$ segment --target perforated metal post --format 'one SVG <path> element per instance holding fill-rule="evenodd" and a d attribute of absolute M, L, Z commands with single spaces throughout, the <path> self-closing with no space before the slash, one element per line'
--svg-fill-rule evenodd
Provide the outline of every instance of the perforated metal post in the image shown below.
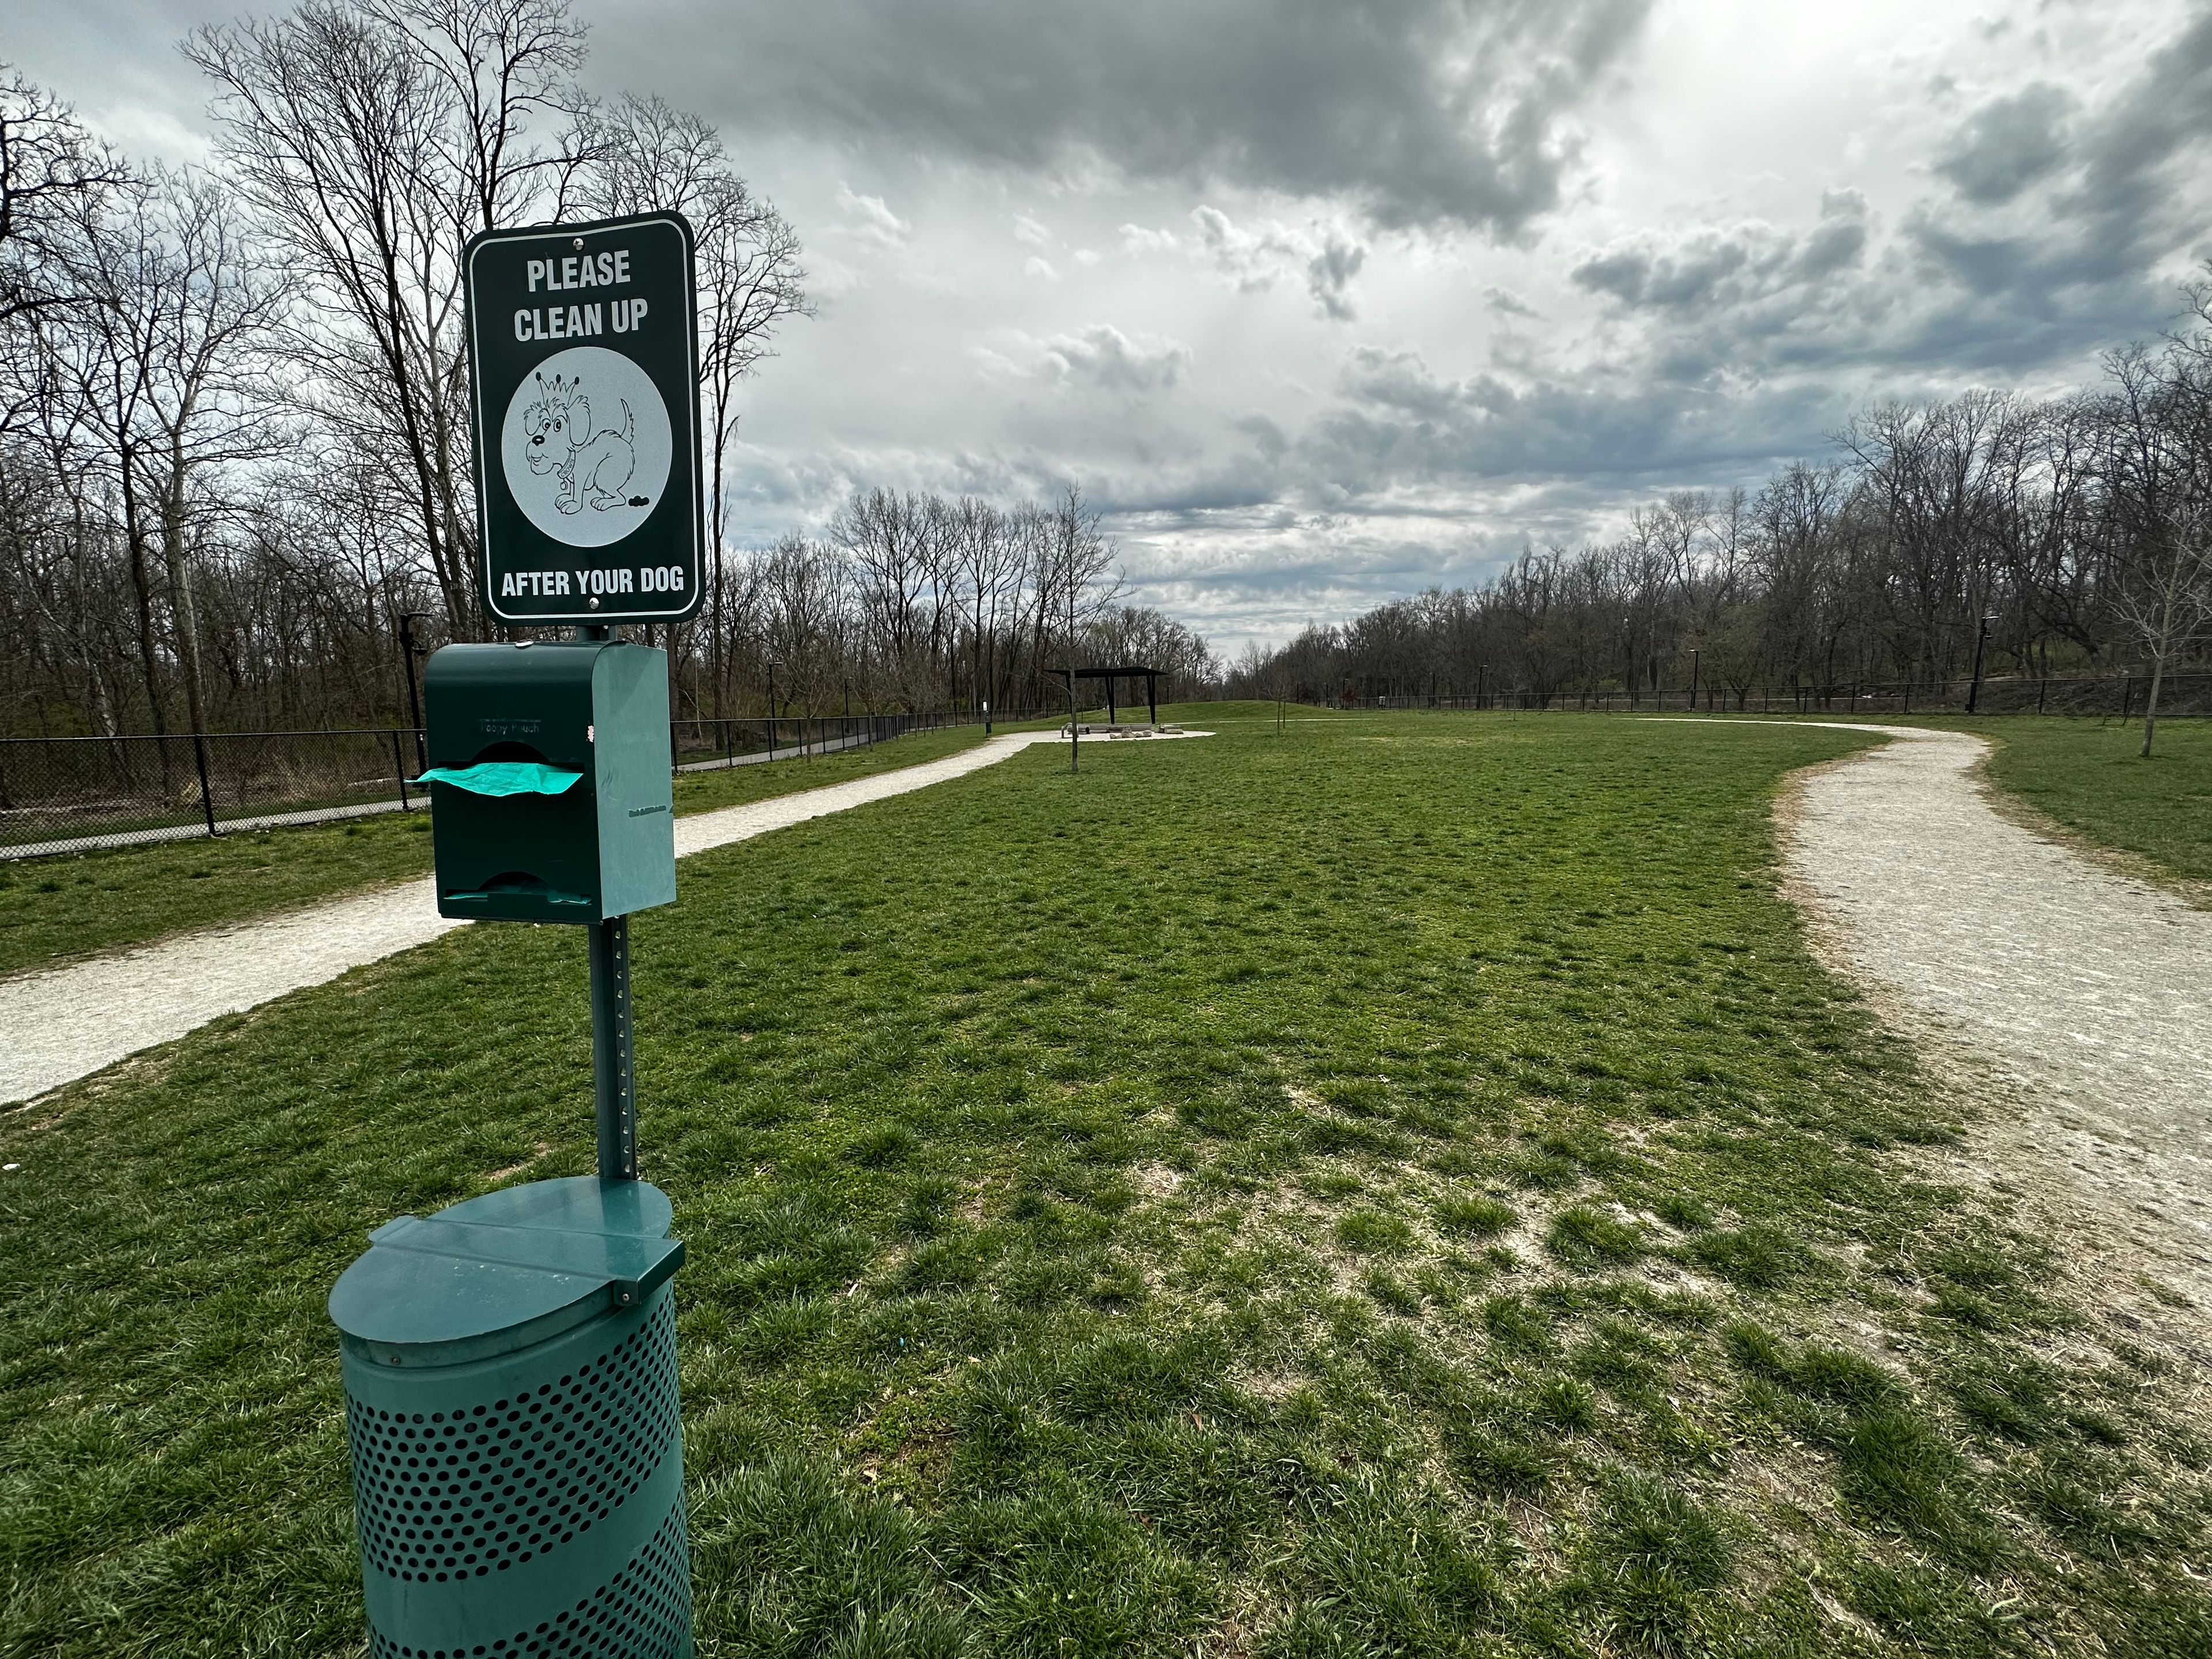
<path fill-rule="evenodd" d="M 637 1179 L 635 1096 L 633 1023 L 627 916 L 613 916 L 589 928 L 595 1095 L 599 1173 L 602 1179 L 628 1181 Z"/>

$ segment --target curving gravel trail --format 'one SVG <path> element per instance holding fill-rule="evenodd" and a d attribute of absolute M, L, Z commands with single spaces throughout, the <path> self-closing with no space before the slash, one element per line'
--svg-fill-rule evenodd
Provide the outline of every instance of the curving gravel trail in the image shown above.
<path fill-rule="evenodd" d="M 2020 1114 L 1993 1131 L 2034 1153 L 2079 1196 L 2094 1199 L 2142 1239 L 2212 1267 L 2212 915 L 2152 885 L 2106 870 L 2003 817 L 1985 796 L 1978 769 L 1989 745 L 1970 734 L 1863 725 L 1898 740 L 1807 775 L 1781 816 L 1784 855 L 1799 896 L 1825 924 L 1822 936 L 1851 969 L 1981 1056 L 2018 1094 Z"/>
<path fill-rule="evenodd" d="M 30 1099 L 152 1046 L 174 1039 L 223 1014 L 242 1011 L 472 924 L 444 919 L 436 913 L 431 881 L 425 878 L 251 923 L 202 931 L 52 970 L 0 980 L 0 1104 Z M 677 854 L 682 857 L 965 775 L 1059 734 L 1033 732 L 1002 734 L 958 755 L 848 782 L 679 818 L 675 826 Z"/>

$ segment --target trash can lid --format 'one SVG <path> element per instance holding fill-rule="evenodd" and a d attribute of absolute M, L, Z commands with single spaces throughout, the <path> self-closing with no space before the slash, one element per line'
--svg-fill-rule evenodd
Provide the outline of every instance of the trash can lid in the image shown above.
<path fill-rule="evenodd" d="M 427 1218 L 403 1215 L 371 1233 L 371 1248 L 343 1273 L 329 1297 L 329 1313 L 345 1337 L 368 1346 L 383 1364 L 452 1364 L 505 1352 L 543 1340 L 602 1311 L 635 1306 L 672 1275 L 683 1259 L 683 1243 L 666 1236 L 673 1209 L 665 1195 L 649 1183 L 586 1176 L 531 1182 L 461 1201 Z"/>

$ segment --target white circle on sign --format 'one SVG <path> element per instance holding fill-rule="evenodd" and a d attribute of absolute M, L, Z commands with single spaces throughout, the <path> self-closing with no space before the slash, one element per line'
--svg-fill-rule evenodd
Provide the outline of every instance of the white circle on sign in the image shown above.
<path fill-rule="evenodd" d="M 672 450 L 671 420 L 652 379 L 632 360 L 601 347 L 582 346 L 562 350 L 543 362 L 514 393 L 502 425 L 501 451 L 507 486 L 526 517 L 538 530 L 568 546 L 602 547 L 620 540 L 646 521 L 667 483 Z"/>

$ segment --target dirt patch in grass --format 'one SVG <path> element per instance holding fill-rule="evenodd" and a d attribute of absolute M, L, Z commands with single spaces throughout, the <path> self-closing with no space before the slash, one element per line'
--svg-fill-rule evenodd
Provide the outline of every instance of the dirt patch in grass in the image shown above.
<path fill-rule="evenodd" d="M 528 1157 L 500 1169 L 487 1172 L 480 1179 L 486 1188 L 495 1187 L 524 1173 L 551 1154 L 556 1149 L 554 1142 L 540 1140 Z"/>

